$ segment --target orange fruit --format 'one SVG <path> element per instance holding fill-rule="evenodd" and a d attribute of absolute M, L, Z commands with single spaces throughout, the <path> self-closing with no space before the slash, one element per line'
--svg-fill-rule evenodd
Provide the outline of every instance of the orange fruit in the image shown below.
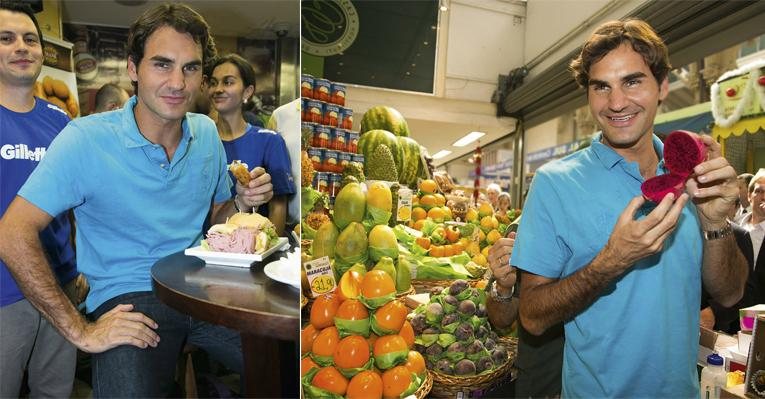
<path fill-rule="evenodd" d="M 409 371 L 418 375 L 421 376 L 425 375 L 426 371 L 426 365 L 425 361 L 423 357 L 420 353 L 416 351 L 410 350 L 408 354 L 406 363 L 404 365 Z"/>
<path fill-rule="evenodd" d="M 381 376 L 375 372 L 368 369 L 357 374 L 351 379 L 347 388 L 346 397 L 348 399 L 378 399 L 382 398 L 383 392 L 383 384 Z"/>
<path fill-rule="evenodd" d="M 340 303 L 339 302 L 334 294 L 325 294 L 317 297 L 311 308 L 310 315 L 310 323 L 317 329 L 322 329 L 334 325 L 334 317 Z"/>
<path fill-rule="evenodd" d="M 446 202 L 445 196 L 439 193 L 437 193 L 432 195 L 435 197 L 436 202 L 436 206 L 444 206 Z"/>
<path fill-rule="evenodd" d="M 341 277 L 335 292 L 340 302 L 344 301 L 344 300 L 358 297 L 360 287 L 362 279 L 362 275 L 356 270 L 347 270 Z"/>
<path fill-rule="evenodd" d="M 457 242 L 460 238 L 461 233 L 460 232 L 456 227 L 452 226 L 447 226 L 445 229 L 446 236 L 447 240 L 451 243 L 453 243 Z"/>
<path fill-rule="evenodd" d="M 424 207 L 426 208 L 430 208 L 431 207 L 436 206 L 436 197 L 430 194 L 427 194 L 422 196 L 419 200 L 419 204 Z"/>
<path fill-rule="evenodd" d="M 444 220 L 445 214 L 443 208 L 439 207 L 432 207 L 428 212 L 427 216 L 437 222 L 440 222 Z"/>
<path fill-rule="evenodd" d="M 440 257 L 444 256 L 444 247 L 440 245 L 431 245 L 430 249 L 429 254 L 432 257 Z"/>
<path fill-rule="evenodd" d="M 415 334 L 411 325 L 409 321 L 405 321 L 402 326 L 398 333 L 404 340 L 407 344 L 407 347 L 411 349 L 413 347 L 415 339 Z"/>
<path fill-rule="evenodd" d="M 383 390 L 383 398 L 397 398 L 408 388 L 412 381 L 411 372 L 404 365 L 394 367 L 386 371 L 382 374 Z"/>
<path fill-rule="evenodd" d="M 451 244 L 446 244 L 448 245 L 443 245 L 444 252 L 443 255 L 445 257 L 449 257 L 453 255 L 454 255 L 453 248 Z"/>
<path fill-rule="evenodd" d="M 310 356 L 307 356 L 301 359 L 301 377 L 305 375 L 309 371 L 314 368 L 319 368 L 319 366 L 312 360 Z"/>
<path fill-rule="evenodd" d="M 346 320 L 360 320 L 367 319 L 369 315 L 367 308 L 357 299 L 348 299 L 343 302 L 339 307 L 335 315 L 336 318 Z"/>
<path fill-rule="evenodd" d="M 427 193 L 435 193 L 437 189 L 437 185 L 435 181 L 431 179 L 425 179 L 420 182 L 420 184 L 419 189 L 424 192 Z"/>
<path fill-rule="evenodd" d="M 427 217 L 427 212 L 424 208 L 420 207 L 414 207 L 412 210 L 412 214 L 411 216 L 412 220 L 417 221 L 423 219 Z"/>
<path fill-rule="evenodd" d="M 416 238 L 415 239 L 415 243 L 419 246 L 424 249 L 429 249 L 431 245 L 431 241 L 430 237 L 418 237 Z"/>
<path fill-rule="evenodd" d="M 415 221 L 412 227 L 413 228 L 419 231 L 423 229 L 422 228 L 426 219 L 422 219 Z"/>
<path fill-rule="evenodd" d="M 459 242 L 459 241 L 452 244 L 454 254 L 457 255 L 461 254 L 465 249 L 465 247 L 462 242 Z"/>
<path fill-rule="evenodd" d="M 304 354 L 310 352 L 314 341 L 319 332 L 313 325 L 309 323 L 301 332 L 301 354 Z"/>
<path fill-rule="evenodd" d="M 335 367 L 329 366 L 319 370 L 313 378 L 311 385 L 342 396 L 347 392 L 348 381 Z"/>
<path fill-rule="evenodd" d="M 447 206 L 443 206 L 441 207 L 444 213 L 444 220 L 451 220 L 453 219 L 452 210 Z"/>
<path fill-rule="evenodd" d="M 333 326 L 322 330 L 313 341 L 312 350 L 312 354 L 319 356 L 333 356 L 337 348 L 337 346 L 340 340 L 338 330 Z"/>
<path fill-rule="evenodd" d="M 497 229 L 492 229 L 486 236 L 486 240 L 489 245 L 491 245 L 501 238 L 501 236 Z"/>
<path fill-rule="evenodd" d="M 466 221 L 469 222 L 474 222 L 478 221 L 478 217 L 479 217 L 478 211 L 474 208 L 470 208 L 466 213 Z"/>
<path fill-rule="evenodd" d="M 397 333 L 402 327 L 407 318 L 408 310 L 402 302 L 396 300 L 392 300 L 375 311 L 375 318 L 377 325 L 386 331 L 393 331 Z"/>
<path fill-rule="evenodd" d="M 361 288 L 361 294 L 366 298 L 378 298 L 396 292 L 395 284 L 391 276 L 381 270 L 373 270 L 366 273 L 363 278 Z"/>
<path fill-rule="evenodd" d="M 478 210 L 478 215 L 483 218 L 484 217 L 493 215 L 494 210 L 493 209 L 492 205 L 488 202 L 483 202 L 479 205 Z"/>
<path fill-rule="evenodd" d="M 334 356 L 334 362 L 336 366 L 342 369 L 360 368 L 366 364 L 370 358 L 370 350 L 367 342 L 362 336 L 352 335 L 342 339 L 338 344 Z"/>
<path fill-rule="evenodd" d="M 395 334 L 389 335 L 382 336 L 377 339 L 374 344 L 374 348 L 373 352 L 375 357 L 389 353 L 403 351 L 408 351 L 408 347 L 406 342 L 400 335 Z"/>

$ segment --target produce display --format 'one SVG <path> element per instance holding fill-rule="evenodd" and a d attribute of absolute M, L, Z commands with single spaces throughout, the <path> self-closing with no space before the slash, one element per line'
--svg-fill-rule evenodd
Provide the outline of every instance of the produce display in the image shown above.
<path fill-rule="evenodd" d="M 498 343 L 498 336 L 492 330 L 487 318 L 485 301 L 487 296 L 484 291 L 473 288 L 464 280 L 456 280 L 448 288 L 434 289 L 428 304 L 420 305 L 411 316 L 410 322 L 415 333 L 415 349 L 425 357 L 427 368 L 446 375 L 468 376 L 491 372 L 505 364 L 508 360 L 507 349 Z"/>
<path fill-rule="evenodd" d="M 641 190 L 646 198 L 656 203 L 660 202 L 668 193 L 673 193 L 676 199 L 684 190 L 685 183 L 693 171 L 694 167 L 704 161 L 706 154 L 706 148 L 702 141 L 692 133 L 680 130 L 669 133 L 664 143 L 664 155 L 665 165 L 670 173 L 653 177 L 645 181 L 641 186 Z"/>

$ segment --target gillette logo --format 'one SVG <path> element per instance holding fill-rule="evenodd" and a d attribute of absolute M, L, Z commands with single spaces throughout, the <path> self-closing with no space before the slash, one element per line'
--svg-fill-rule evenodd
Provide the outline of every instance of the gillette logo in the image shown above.
<path fill-rule="evenodd" d="M 22 159 L 30 160 L 39 162 L 42 159 L 46 152 L 46 147 L 37 147 L 33 150 L 30 150 L 26 144 L 15 144 L 17 145 L 7 144 L 0 147 L 0 157 L 5 160 Z"/>

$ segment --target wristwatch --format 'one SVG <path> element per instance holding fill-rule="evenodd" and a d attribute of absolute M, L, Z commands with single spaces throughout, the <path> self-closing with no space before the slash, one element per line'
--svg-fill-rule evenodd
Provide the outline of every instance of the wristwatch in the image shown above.
<path fill-rule="evenodd" d="M 496 288 L 497 282 L 495 280 L 491 282 L 491 286 L 489 292 L 489 296 L 496 302 L 507 302 L 511 301 L 514 294 L 515 286 L 514 284 L 509 295 L 505 296 L 498 293 Z"/>
<path fill-rule="evenodd" d="M 730 222 L 726 222 L 726 224 L 723 228 L 716 230 L 712 230 L 710 231 L 704 230 L 703 233 L 705 240 L 709 241 L 724 238 L 732 234 L 732 228 Z"/>

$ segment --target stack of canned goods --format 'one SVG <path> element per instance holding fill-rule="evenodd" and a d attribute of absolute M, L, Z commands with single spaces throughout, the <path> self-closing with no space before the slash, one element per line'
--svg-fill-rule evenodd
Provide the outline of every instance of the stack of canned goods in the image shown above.
<path fill-rule="evenodd" d="M 356 154 L 360 133 L 352 131 L 353 117 L 352 109 L 345 107 L 345 85 L 303 74 L 301 78 L 302 122 L 303 128 L 313 132 L 311 143 L 308 153 L 314 168 L 317 172 L 314 176 L 313 187 L 317 190 L 328 194 L 332 204 L 339 188 L 343 169 L 349 162 L 359 162 L 363 165 L 364 161 L 363 154 Z"/>

